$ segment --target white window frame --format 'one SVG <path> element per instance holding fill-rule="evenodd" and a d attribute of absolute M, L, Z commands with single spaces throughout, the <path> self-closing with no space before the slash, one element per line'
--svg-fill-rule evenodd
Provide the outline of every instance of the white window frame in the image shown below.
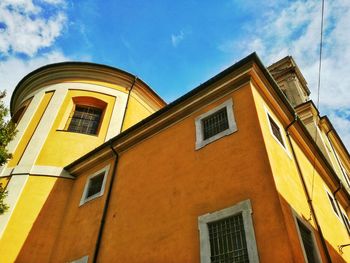
<path fill-rule="evenodd" d="M 87 177 L 87 178 L 82 196 L 80 202 L 79 206 L 80 206 L 90 201 L 103 195 L 105 188 L 106 183 L 109 170 L 110 166 L 109 165 L 105 167 Z M 104 173 L 104 176 L 101 189 L 99 192 L 87 198 L 86 196 L 88 191 L 88 189 L 90 182 L 91 179 L 101 174 Z"/>
<path fill-rule="evenodd" d="M 87 256 L 84 256 L 80 258 L 69 262 L 70 263 L 88 263 L 88 258 L 90 258 L 86 255 Z"/>
<path fill-rule="evenodd" d="M 340 212 L 337 204 L 337 201 L 336 200 L 331 192 L 331 191 L 328 190 L 326 186 L 324 186 L 327 197 L 327 199 L 331 207 L 331 209 L 335 216 L 342 222 L 341 214 L 341 210 Z M 334 211 L 333 206 L 330 200 L 329 201 L 329 196 L 332 199 L 335 205 L 336 209 L 338 213 L 338 214 Z"/>
<path fill-rule="evenodd" d="M 319 250 L 314 233 L 313 229 L 311 226 L 311 225 L 298 215 L 294 209 L 292 209 L 293 216 L 297 232 L 300 243 L 304 257 L 306 263 L 308 263 L 307 255 L 306 254 L 303 241 L 301 235 L 298 223 L 298 220 L 307 228 L 310 230 L 313 243 L 314 247 L 314 254 L 316 257 L 317 262 L 322 262 L 322 261 Z"/>
<path fill-rule="evenodd" d="M 203 114 L 199 116 L 195 119 L 196 135 L 196 150 L 197 150 L 212 142 L 217 140 L 223 137 L 233 133 L 237 131 L 237 127 L 234 116 L 233 109 L 233 102 L 231 98 L 220 105 Z M 222 109 L 226 108 L 229 128 L 209 138 L 204 140 L 202 122 L 203 119 L 209 116 Z"/>
<path fill-rule="evenodd" d="M 271 133 L 273 137 L 281 147 L 285 150 L 286 150 L 286 142 L 284 134 L 281 132 L 285 130 L 283 128 L 280 124 L 272 114 L 265 108 L 267 119 L 269 126 L 270 133 Z M 270 121 L 270 117 L 272 119 L 279 128 L 279 129 L 283 143 L 283 145 L 278 139 L 273 132 L 272 127 L 272 125 Z"/>
<path fill-rule="evenodd" d="M 247 199 L 232 206 L 215 212 L 202 215 L 198 217 L 198 225 L 200 237 L 200 257 L 201 263 L 210 263 L 210 245 L 209 236 L 208 223 L 212 222 L 232 216 L 241 213 L 243 218 L 244 228 L 246 239 L 249 262 L 259 262 L 258 252 L 256 242 L 252 217 L 252 210 L 251 203 L 249 199 Z"/>

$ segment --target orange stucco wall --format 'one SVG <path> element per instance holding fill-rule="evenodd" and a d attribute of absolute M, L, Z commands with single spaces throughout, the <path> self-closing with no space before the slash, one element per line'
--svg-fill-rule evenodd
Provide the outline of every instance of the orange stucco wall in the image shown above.
<path fill-rule="evenodd" d="M 247 85 L 231 94 L 205 107 L 188 117 L 122 153 L 117 168 L 117 179 L 113 189 L 100 251 L 100 262 L 109 262 L 113 259 L 123 262 L 199 262 L 199 249 L 198 216 L 232 206 L 241 201 L 250 199 L 252 203 L 254 227 L 260 260 L 266 262 L 293 262 L 277 191 L 273 180 L 254 105 L 251 87 Z M 56 255 L 61 255 L 61 259 L 72 260 L 87 255 L 92 258 L 92 245 L 89 240 L 96 240 L 96 227 L 103 199 L 92 201 L 86 206 L 77 207 L 87 175 L 84 173 L 78 180 L 73 189 L 62 232 L 57 248 Z M 195 151 L 195 117 L 222 103 L 232 97 L 238 131 L 214 142 L 199 150 Z M 89 229 L 88 233 L 80 228 L 79 232 L 86 236 L 78 243 L 79 238 L 74 233 L 78 231 L 76 226 L 80 220 L 90 223 L 81 227 Z M 79 252 L 74 254 L 71 245 Z M 53 260 L 59 262 L 58 256 Z"/>
<path fill-rule="evenodd" d="M 98 230 L 101 222 L 100 223 L 107 190 L 106 189 L 104 195 L 88 202 L 81 206 L 79 205 L 88 176 L 101 169 L 109 165 L 110 167 L 106 185 L 108 185 L 111 178 L 112 168 L 114 160 L 112 158 L 111 160 L 98 165 L 92 169 L 85 172 L 75 181 L 66 208 L 64 217 L 62 219 L 62 223 L 60 227 L 60 232 L 55 242 L 55 247 L 52 254 L 51 261 L 54 262 L 67 262 L 75 260 L 87 255 L 92 256 L 96 242 Z"/>
<path fill-rule="evenodd" d="M 254 227 L 261 261 L 276 259 L 280 262 L 289 262 L 291 259 L 284 227 L 281 223 L 282 214 L 279 205 L 277 195 L 271 175 L 252 97 L 251 89 L 248 85 L 204 108 L 180 122 L 122 154 L 117 172 L 119 179 L 110 207 L 111 213 L 117 215 L 108 217 L 106 225 L 110 230 L 106 232 L 102 245 L 101 261 L 107 262 L 109 257 L 131 262 L 199 262 L 199 241 L 197 221 L 198 216 L 225 208 L 247 199 L 252 201 Z M 220 104 L 232 97 L 238 132 L 214 142 L 197 151 L 195 149 L 195 133 L 194 118 Z M 268 238 L 270 242 L 264 242 Z"/>

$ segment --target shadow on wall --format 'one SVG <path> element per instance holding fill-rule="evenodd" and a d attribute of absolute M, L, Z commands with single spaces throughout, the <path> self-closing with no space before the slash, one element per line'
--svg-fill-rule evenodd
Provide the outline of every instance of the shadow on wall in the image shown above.
<path fill-rule="evenodd" d="M 55 241 L 61 227 L 61 224 L 70 193 L 73 183 L 73 181 L 69 179 L 59 179 L 53 178 L 53 180 L 57 180 L 54 185 L 48 197 L 30 231 L 17 257 L 16 262 L 23 262 L 27 263 L 32 262 L 49 262 L 50 255 L 55 246 Z"/>
<path fill-rule="evenodd" d="M 305 262 L 304 258 L 301 241 L 298 235 L 297 231 L 297 227 L 295 222 L 294 217 L 290 204 L 279 194 L 281 203 L 285 221 L 286 221 L 287 230 L 292 248 L 293 254 L 296 258 L 296 262 Z M 348 262 L 341 257 L 339 250 L 337 250 L 326 240 L 327 247 L 333 263 L 344 263 Z M 327 262 L 319 236 L 318 231 L 313 228 L 314 235 L 317 241 L 317 248 L 319 251 L 322 258 L 322 262 Z M 301 218 L 306 222 L 309 220 L 303 217 Z"/>

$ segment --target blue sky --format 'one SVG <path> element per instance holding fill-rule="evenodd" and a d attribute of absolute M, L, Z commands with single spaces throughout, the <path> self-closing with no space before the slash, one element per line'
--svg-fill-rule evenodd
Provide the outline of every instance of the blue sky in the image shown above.
<path fill-rule="evenodd" d="M 267 66 L 289 54 L 293 56 L 304 74 L 313 93 L 312 98 L 316 100 L 321 1 L 315 0 L 279 1 L 275 0 L 257 1 L 221 0 L 223 1 L 195 0 L 180 1 L 154 0 L 146 1 L 132 0 L 126 1 L 110 0 L 0 0 L 0 89 L 7 89 L 9 96 L 19 80 L 31 71 L 46 64 L 64 61 L 86 61 L 105 64 L 123 69 L 137 75 L 147 83 L 168 102 L 172 101 L 255 50 Z M 339 131 L 348 148 L 350 148 L 350 67 L 350 1 L 345 0 L 326 1 L 325 12 L 324 50 L 320 102 L 321 114 L 327 114 Z"/>

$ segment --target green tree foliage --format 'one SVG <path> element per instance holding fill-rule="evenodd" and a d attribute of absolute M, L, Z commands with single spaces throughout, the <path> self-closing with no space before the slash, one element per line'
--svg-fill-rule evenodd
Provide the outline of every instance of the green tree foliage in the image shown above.
<path fill-rule="evenodd" d="M 14 123 L 10 121 L 9 117 L 9 109 L 4 105 L 3 98 L 5 97 L 6 93 L 4 92 L 0 92 L 0 166 L 4 165 L 11 157 L 11 153 L 8 152 L 6 148 L 7 144 L 12 140 L 16 132 Z M 7 191 L 3 188 L 1 184 L 0 185 L 0 215 L 4 213 L 9 208 L 7 204 L 4 203 L 4 199 L 7 195 Z"/>
<path fill-rule="evenodd" d="M 0 183 L 0 215 L 4 213 L 8 210 L 9 206 L 4 202 L 4 200 L 8 193 L 1 185 Z"/>

